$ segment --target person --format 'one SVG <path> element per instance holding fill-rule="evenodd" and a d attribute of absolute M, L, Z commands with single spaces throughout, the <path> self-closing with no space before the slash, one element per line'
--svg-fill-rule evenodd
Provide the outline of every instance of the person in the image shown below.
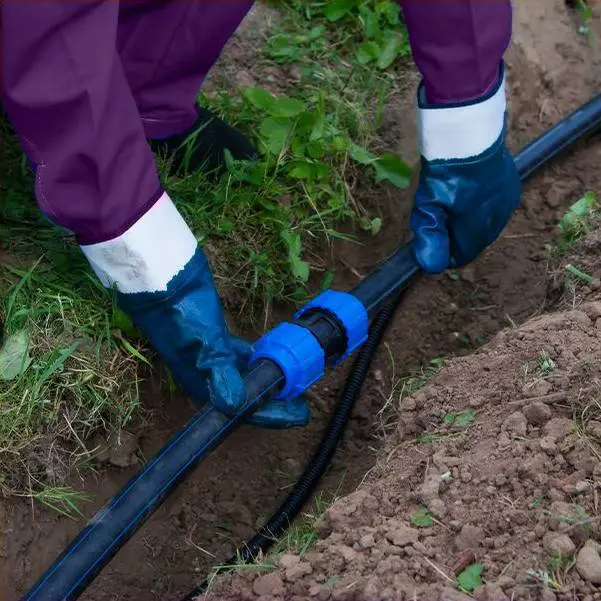
<path fill-rule="evenodd" d="M 192 132 L 200 129 L 187 168 L 221 165 L 225 147 L 238 159 L 250 159 L 256 154 L 252 145 L 241 133 L 194 104 L 200 86 L 225 45 L 253 4 L 253 0 L 6 0 L 2 3 L 3 107 L 35 172 L 35 193 L 40 209 L 48 218 L 73 233 L 96 276 L 107 287 L 116 287 L 118 302 L 169 367 L 175 380 L 197 404 L 210 402 L 220 411 L 232 415 L 245 399 L 241 372 L 249 358 L 250 346 L 230 334 L 204 252 L 156 174 L 153 149 L 168 149 L 180 167 L 179 145 Z M 511 0 L 401 0 L 413 56 L 422 78 L 416 94 L 421 168 L 411 216 L 415 257 L 425 272 L 433 274 L 471 262 L 499 236 L 520 200 L 520 180 L 506 145 L 506 98 L 504 56 L 510 41 L 512 16 Z M 269 402 L 250 417 L 248 422 L 265 427 L 284 428 L 307 425 L 311 414 L 305 398 Z"/>

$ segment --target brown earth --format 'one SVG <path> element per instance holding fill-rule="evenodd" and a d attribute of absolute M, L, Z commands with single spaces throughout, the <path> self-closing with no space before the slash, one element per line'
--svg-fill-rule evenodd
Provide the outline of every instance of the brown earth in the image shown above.
<path fill-rule="evenodd" d="M 375 464 L 363 486 L 328 510 L 321 526 L 322 540 L 302 558 L 281 559 L 288 568 L 266 575 L 255 572 L 217 584 L 221 598 L 259 597 L 378 598 L 438 598 L 451 577 L 459 549 L 468 545 L 485 565 L 487 583 L 496 581 L 505 567 L 504 596 L 520 599 L 539 594 L 537 585 L 523 585 L 524 570 L 544 568 L 543 541 L 561 529 L 545 512 L 562 513 L 573 496 L 590 516 L 596 516 L 596 457 L 582 435 L 567 431 L 575 400 L 583 404 L 592 398 L 601 346 L 595 304 L 571 312 L 546 315 L 513 329 L 544 309 L 548 289 L 548 242 L 564 209 L 588 189 L 598 190 L 601 147 L 597 143 L 560 161 L 529 182 L 520 211 L 494 248 L 456 277 L 425 278 L 409 290 L 391 328 L 332 467 L 322 489 L 343 494 L 354 491 Z M 271 432 L 242 427 L 200 466 L 117 556 L 82 598 L 91 601 L 177 599 L 255 530 L 285 496 L 327 423 L 328 413 L 342 388 L 345 368 L 329 375 L 311 394 L 314 417 L 308 429 L 289 432 Z M 512 147 L 516 150 L 596 92 L 601 74 L 597 46 L 578 35 L 576 21 L 559 0 L 534 0 L 516 4 L 514 43 L 508 56 Z M 61 518 L 37 506 L 10 501 L 0 515 L 0 599 L 12 601 L 27 589 L 85 523 Z M 95 500 L 84 508 L 88 518 L 192 415 L 192 408 L 182 399 L 164 397 L 151 381 L 144 395 L 155 416 L 151 427 L 141 427 L 107 453 L 96 474 L 74 482 L 75 488 L 92 492 Z M 407 219 L 411 195 L 391 192 L 386 198 L 364 198 L 363 202 L 382 214 L 385 226 L 376 244 L 360 247 L 338 243 L 332 258 L 339 266 L 336 287 L 349 288 L 409 234 Z M 258 5 L 226 51 L 212 78 L 247 85 L 258 79 L 277 89 L 294 82 L 294 71 L 253 64 L 254 51 L 274 13 Z M 378 413 L 390 397 L 393 357 L 397 377 L 420 367 L 432 357 L 467 354 L 511 325 L 473 355 L 452 360 L 421 393 L 404 401 L 395 420 L 384 421 Z M 403 79 L 387 108 L 380 144 L 412 154 L 415 147 L 412 99 L 414 78 Z M 422 501 L 439 517 L 433 527 L 417 530 L 408 527 L 409 516 Z M 475 421 L 466 431 L 451 432 L 442 417 L 467 408 L 476 410 Z M 578 525 L 570 523 L 567 535 L 578 548 L 598 533 L 596 520 Z M 564 579 L 575 589 L 571 599 L 597 594 L 572 568 Z M 545 378 L 536 372 L 538 359 L 545 350 L 556 364 Z M 409 442 L 423 432 L 436 432 L 441 438 L 427 445 Z M 498 589 L 489 588 L 479 599 L 504 599 Z M 589 259 L 600 250 L 592 243 Z"/>

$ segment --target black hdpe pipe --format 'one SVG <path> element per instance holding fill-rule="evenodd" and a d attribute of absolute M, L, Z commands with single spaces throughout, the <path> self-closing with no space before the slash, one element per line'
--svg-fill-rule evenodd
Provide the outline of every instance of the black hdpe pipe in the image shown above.
<path fill-rule="evenodd" d="M 244 418 L 284 386 L 284 376 L 277 365 L 267 360 L 260 360 L 245 376 L 247 399 L 242 409 L 233 419 L 210 408 L 200 412 L 156 454 L 102 510 L 98 512 L 24 597 L 21 601 L 71 601 L 78 598 L 99 572 L 168 496 L 198 462 L 220 443 Z M 550 160 L 576 142 L 601 128 L 601 94 L 577 110 L 523 149 L 515 158 L 522 179 L 526 179 Z M 361 282 L 350 292 L 365 306 L 374 327 L 379 321 L 376 315 L 405 289 L 420 271 L 414 259 L 410 242 L 402 247 Z M 296 321 L 311 330 L 330 360 L 339 356 L 345 344 L 344 332 L 336 321 L 324 313 L 308 312 Z M 297 503 L 289 496 L 282 511 L 275 512 L 274 519 L 282 512 L 284 526 L 295 517 L 302 506 L 298 501 L 307 498 L 321 476 L 320 470 L 311 470 L 311 464 L 305 473 L 313 472 L 317 477 L 300 482 L 302 490 L 297 486 Z M 378 344 L 371 346 L 368 341 L 353 368 L 359 369 L 361 355 L 370 361 Z M 330 424 L 340 432 L 327 450 L 330 459 L 343 429 L 338 422 Z M 273 536 L 265 530 L 258 542 L 267 547 Z M 351 396 L 354 403 L 361 387 L 353 386 L 350 390 L 357 390 Z M 250 541 L 243 554 L 249 553 L 256 545 Z M 393 313 L 391 309 L 383 314 L 386 324 Z M 317 453 L 311 462 L 322 461 Z M 345 412 L 347 421 L 350 410 Z"/>

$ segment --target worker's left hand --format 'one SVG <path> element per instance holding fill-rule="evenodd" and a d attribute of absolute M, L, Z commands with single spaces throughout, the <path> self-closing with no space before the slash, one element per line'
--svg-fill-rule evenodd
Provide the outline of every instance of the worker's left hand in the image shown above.
<path fill-rule="evenodd" d="M 422 159 L 419 183 L 415 195 L 411 221 L 414 237 L 413 245 L 417 262 L 427 273 L 439 273 L 450 267 L 459 268 L 470 262 L 498 238 L 518 205 L 521 193 L 521 182 L 513 159 L 506 146 L 506 107 L 503 73 L 501 69 L 499 82 L 486 97 L 458 106 L 431 106 L 420 97 L 420 127 Z"/>

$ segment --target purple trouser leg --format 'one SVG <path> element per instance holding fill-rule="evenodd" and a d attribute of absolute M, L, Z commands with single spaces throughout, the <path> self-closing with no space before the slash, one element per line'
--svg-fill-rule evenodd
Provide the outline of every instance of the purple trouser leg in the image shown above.
<path fill-rule="evenodd" d="M 118 237 L 139 220 L 162 195 L 153 155 L 146 140 L 147 135 L 167 135 L 190 124 L 196 91 L 208 69 L 217 58 L 229 36 L 251 6 L 251 0 L 186 0 L 122 2 L 111 0 L 9 0 L 0 4 L 2 14 L 3 104 L 29 158 L 37 166 L 35 189 L 39 206 L 52 220 L 75 233 L 80 244 L 90 244 Z"/>
<path fill-rule="evenodd" d="M 195 0 L 173 0 L 166 2 L 148 1 L 144 2 L 121 2 L 117 43 L 127 80 L 135 98 L 148 138 L 159 138 L 182 132 L 189 128 L 196 120 L 195 99 L 203 80 L 219 56 L 224 46 L 252 6 L 255 0 Z"/>
<path fill-rule="evenodd" d="M 512 23 L 512 9 L 510 0 L 400 0 L 410 39 L 414 60 L 423 77 L 427 100 L 432 103 L 449 103 L 472 100 L 481 96 L 494 86 L 498 77 L 499 64 L 510 42 Z"/>

